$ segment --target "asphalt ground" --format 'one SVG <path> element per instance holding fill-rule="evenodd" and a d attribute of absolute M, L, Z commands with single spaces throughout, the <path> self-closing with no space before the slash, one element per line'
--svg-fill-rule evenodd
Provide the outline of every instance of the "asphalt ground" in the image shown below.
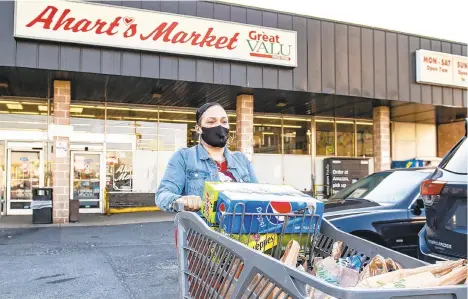
<path fill-rule="evenodd" d="M 174 239 L 173 221 L 138 224 L 128 224 L 108 226 L 15 228 L 0 228 L 0 299 L 29 299 L 78 298 L 82 299 L 101 298 L 121 299 L 128 298 L 160 298 L 169 299 L 178 297 L 177 262 Z"/>

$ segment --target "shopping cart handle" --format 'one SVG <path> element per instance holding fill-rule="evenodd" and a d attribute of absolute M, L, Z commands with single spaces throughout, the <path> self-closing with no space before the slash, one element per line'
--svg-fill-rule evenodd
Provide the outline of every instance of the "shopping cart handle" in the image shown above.
<path fill-rule="evenodd" d="M 180 212 L 184 211 L 184 206 L 183 202 L 178 201 L 176 200 L 173 205 L 176 212 Z"/>

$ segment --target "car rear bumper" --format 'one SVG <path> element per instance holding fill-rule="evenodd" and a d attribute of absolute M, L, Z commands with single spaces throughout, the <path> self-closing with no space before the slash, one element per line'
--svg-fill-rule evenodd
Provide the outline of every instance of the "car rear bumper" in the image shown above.
<path fill-rule="evenodd" d="M 426 227 L 425 225 L 421 231 L 420 231 L 418 235 L 419 239 L 418 241 L 419 245 L 419 253 L 423 255 L 424 256 L 420 256 L 420 259 L 431 263 L 434 263 L 438 261 L 443 261 L 458 260 L 459 258 L 439 254 L 431 252 L 431 251 L 427 245 L 426 240 Z"/>

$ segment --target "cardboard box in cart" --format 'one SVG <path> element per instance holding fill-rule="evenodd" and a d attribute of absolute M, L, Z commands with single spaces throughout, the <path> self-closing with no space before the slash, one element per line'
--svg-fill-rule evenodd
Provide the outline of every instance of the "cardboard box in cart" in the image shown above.
<path fill-rule="evenodd" d="M 262 252 L 268 253 L 274 248 L 280 245 L 281 252 L 285 250 L 290 240 L 294 240 L 298 242 L 302 248 L 308 248 L 311 246 L 312 238 L 309 234 L 285 234 L 283 237 L 279 234 L 270 233 L 262 234 L 253 233 L 255 234 L 233 234 L 227 233 L 222 229 L 218 227 L 210 227 L 215 231 L 227 236 L 232 239 L 240 242 L 255 250 Z"/>
<path fill-rule="evenodd" d="M 258 184 L 205 182 L 201 211 L 209 224 L 219 224 L 224 232 L 233 234 L 266 233 L 308 233 L 319 228 L 324 208 L 323 203 L 289 186 Z M 285 217 L 284 214 L 296 214 L 290 217 Z M 287 220 L 287 224 L 283 232 L 283 225 Z"/>

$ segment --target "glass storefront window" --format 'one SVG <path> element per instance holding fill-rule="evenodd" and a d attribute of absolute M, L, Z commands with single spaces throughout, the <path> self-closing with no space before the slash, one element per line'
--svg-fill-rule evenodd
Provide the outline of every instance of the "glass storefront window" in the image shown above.
<path fill-rule="evenodd" d="M 5 145 L 4 141 L 0 141 L 0 200 L 5 200 L 6 198 L 6 172 L 5 163 L 6 159 L 5 154 Z M 0 213 L 2 213 L 1 209 Z"/>
<path fill-rule="evenodd" d="M 369 123 L 362 122 L 358 122 L 356 123 L 357 145 L 357 156 L 360 157 L 373 157 L 373 124 L 369 122 Z"/>
<path fill-rule="evenodd" d="M 355 142 L 354 138 L 355 134 L 354 121 L 337 121 L 336 124 L 337 152 L 337 156 L 346 157 L 355 157 Z"/>
<path fill-rule="evenodd" d="M 254 153 L 282 154 L 281 135 L 282 137 L 282 122 L 281 117 L 254 116 Z"/>
<path fill-rule="evenodd" d="M 93 209 L 100 208 L 101 202 L 101 153 L 91 152 L 72 152 L 73 186 L 73 199 L 80 201 L 80 208 Z"/>
<path fill-rule="evenodd" d="M 36 136 L 38 131 L 47 132 L 48 126 L 47 120 L 48 116 L 48 104 L 47 100 L 25 100 L 5 99 L 0 97 L 0 130 L 10 131 L 15 130 L 14 135 L 20 134 L 26 139 L 33 140 L 37 138 L 30 138 L 34 133 Z M 8 139 L 8 134 L 10 133 L 4 131 L 2 138 Z"/>
<path fill-rule="evenodd" d="M 110 151 L 108 150 L 106 154 L 106 185 L 109 192 L 131 192 L 133 189 L 133 152 L 121 150 L 122 151 Z"/>
<path fill-rule="evenodd" d="M 74 132 L 85 133 L 97 133 L 104 134 L 105 118 L 105 103 L 95 103 L 97 104 L 85 105 L 70 105 L 70 124 L 73 126 Z"/>
<path fill-rule="evenodd" d="M 316 122 L 316 156 L 331 156 L 335 155 L 335 125 L 333 120 L 329 120 L 317 119 Z"/>
<path fill-rule="evenodd" d="M 283 130 L 284 154 L 311 155 L 311 119 L 291 118 L 283 118 Z"/>
<path fill-rule="evenodd" d="M 196 120 L 195 117 L 195 111 L 191 111 L 166 108 L 160 110 L 159 119 L 159 150 L 174 152 L 181 148 L 190 147 L 198 144 L 198 137 L 195 131 Z"/>
<path fill-rule="evenodd" d="M 195 110 L 179 109 L 167 107 L 111 107 L 107 112 L 106 145 L 106 160 L 107 186 L 110 192 L 125 192 L 154 193 L 164 172 L 166 165 L 173 153 L 179 149 L 192 146 L 198 144 L 198 137 L 195 133 Z"/>

